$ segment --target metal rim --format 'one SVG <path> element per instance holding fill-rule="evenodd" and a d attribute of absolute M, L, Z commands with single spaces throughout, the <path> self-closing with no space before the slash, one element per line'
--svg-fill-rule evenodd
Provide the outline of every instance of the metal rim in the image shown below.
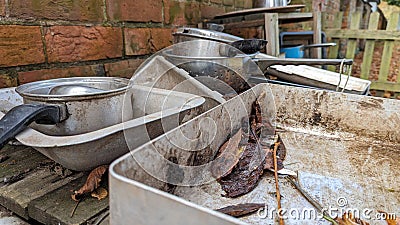
<path fill-rule="evenodd" d="M 130 87 L 129 80 L 125 78 L 109 77 L 74 77 L 70 78 L 62 78 L 39 81 L 28 83 L 19 86 L 14 90 L 24 98 L 42 101 L 52 101 L 75 100 L 90 99 L 101 98 L 115 95 L 126 92 L 126 90 Z M 48 88 L 53 87 L 56 85 L 81 84 L 95 84 L 97 83 L 112 84 L 118 86 L 115 88 L 94 93 L 89 93 L 73 95 L 55 95 L 36 93 L 31 93 L 31 91 L 37 90 L 40 88 Z"/>
<path fill-rule="evenodd" d="M 222 32 L 221 32 L 210 30 L 195 28 L 180 28 L 180 29 L 172 35 L 177 36 L 185 36 L 198 38 L 202 39 L 213 40 L 221 42 L 228 43 L 239 40 L 243 40 L 243 38 L 233 35 Z"/>
<path fill-rule="evenodd" d="M 187 56 L 177 55 L 172 53 L 172 49 L 170 49 L 168 50 L 163 52 L 163 54 L 167 57 L 179 59 L 184 60 L 211 60 L 209 61 L 216 60 L 220 60 L 236 58 L 240 59 L 247 58 L 247 57 L 252 59 L 253 58 L 259 53 L 249 54 L 239 54 L 233 57 L 217 56 Z"/>

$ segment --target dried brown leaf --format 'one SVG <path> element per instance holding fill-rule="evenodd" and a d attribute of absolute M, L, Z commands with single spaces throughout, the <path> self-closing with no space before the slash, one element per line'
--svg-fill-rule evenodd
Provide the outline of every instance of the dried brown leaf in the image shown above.
<path fill-rule="evenodd" d="M 227 193 L 223 196 L 232 198 L 240 196 L 248 193 L 254 189 L 257 185 L 260 178 L 263 173 L 264 166 L 265 162 L 265 157 L 263 157 L 263 153 L 264 154 L 257 144 L 253 143 L 248 143 L 245 148 L 244 151 L 237 164 L 233 169 L 231 173 L 217 181 L 221 184 L 221 188 Z"/>
<path fill-rule="evenodd" d="M 274 150 L 270 148 L 264 148 L 264 150 L 266 153 L 266 157 L 265 161 L 264 168 L 265 169 L 273 170 L 274 168 L 274 159 L 273 152 Z M 277 158 L 278 171 L 284 168 L 283 161 L 279 158 Z"/>
<path fill-rule="evenodd" d="M 259 103 L 258 100 L 255 100 L 252 105 L 252 110 L 251 115 L 254 115 L 255 117 L 255 122 L 258 123 L 262 123 L 262 119 L 261 108 Z"/>
<path fill-rule="evenodd" d="M 247 203 L 243 204 L 233 205 L 217 209 L 216 210 L 216 211 L 235 217 L 241 217 L 257 211 L 260 209 L 265 207 L 265 204 L 263 203 Z"/>
<path fill-rule="evenodd" d="M 211 173 L 213 177 L 218 178 L 223 177 L 230 173 L 234 167 L 238 162 L 242 154 L 244 149 L 240 147 L 239 146 L 240 142 L 242 138 L 242 129 L 239 129 L 232 137 L 221 146 L 219 150 L 219 154 L 216 159 L 212 161 L 211 168 Z"/>
<path fill-rule="evenodd" d="M 99 200 L 101 200 L 107 197 L 108 196 L 108 192 L 105 188 L 101 187 L 98 188 L 94 191 L 91 193 L 91 196 L 98 199 Z"/>
<path fill-rule="evenodd" d="M 85 183 L 78 191 L 74 191 L 74 194 L 70 197 L 75 201 L 79 201 L 80 197 L 85 194 L 93 192 L 93 191 L 99 187 L 101 181 L 103 176 L 107 170 L 108 169 L 108 165 L 103 165 L 101 166 L 100 166 L 91 171 L 91 173 L 89 174 L 87 179 Z"/>

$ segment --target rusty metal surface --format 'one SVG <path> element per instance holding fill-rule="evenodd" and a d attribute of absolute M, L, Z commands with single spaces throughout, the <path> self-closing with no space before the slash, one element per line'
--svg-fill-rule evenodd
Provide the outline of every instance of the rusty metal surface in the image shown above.
<path fill-rule="evenodd" d="M 118 159 L 110 167 L 110 199 L 111 223 L 120 224 L 131 220 L 140 221 L 144 224 L 169 223 L 174 224 L 274 224 L 276 216 L 271 210 L 276 209 L 275 184 L 272 172 L 264 174 L 259 184 L 252 192 L 235 199 L 222 197 L 223 192 L 220 186 L 215 180 L 209 179 L 211 175 L 207 169 L 200 171 L 198 166 L 208 164 L 229 134 L 231 127 L 237 127 L 240 123 L 240 118 L 246 113 L 256 96 L 260 96 L 267 86 L 271 87 L 275 103 L 274 111 L 267 106 L 265 100 L 260 103 L 262 107 L 276 114 L 276 124 L 287 149 L 286 168 L 298 172 L 302 187 L 324 207 L 336 209 L 336 216 L 348 209 L 360 213 L 361 217 L 368 216 L 362 213 L 369 212 L 371 224 L 386 224 L 383 220 L 376 220 L 377 209 L 400 215 L 400 199 L 398 182 L 400 178 L 400 128 L 400 102 L 394 100 L 274 85 L 262 84 L 253 88 L 253 93 L 246 92 L 209 111 Z M 299 214 L 286 219 L 286 224 L 330 224 L 318 216 L 311 204 L 300 195 L 289 182 L 281 178 L 280 185 L 283 208 Z M 261 214 L 255 214 L 238 219 L 227 217 L 212 210 L 235 204 L 264 202 L 268 207 L 268 211 Z M 165 162 L 164 158 L 184 166 L 197 166 L 189 170 L 185 167 L 173 168 L 171 163 Z M 316 213 L 314 217 L 303 214 L 305 210 Z M 182 140 L 182 132 L 190 141 Z M 209 181 L 198 185 L 198 181 Z"/>

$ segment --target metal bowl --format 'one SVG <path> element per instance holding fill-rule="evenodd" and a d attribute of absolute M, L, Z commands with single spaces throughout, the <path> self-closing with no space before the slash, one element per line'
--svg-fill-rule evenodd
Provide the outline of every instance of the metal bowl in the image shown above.
<path fill-rule="evenodd" d="M 76 99 L 81 97 L 86 98 L 89 96 L 94 97 L 101 95 L 101 96 L 118 94 L 127 90 L 129 86 L 129 80 L 124 78 L 110 77 L 74 77 L 72 78 L 63 78 L 40 81 L 24 84 L 16 88 L 16 92 L 25 98 L 34 99 L 40 98 L 66 100 Z"/>

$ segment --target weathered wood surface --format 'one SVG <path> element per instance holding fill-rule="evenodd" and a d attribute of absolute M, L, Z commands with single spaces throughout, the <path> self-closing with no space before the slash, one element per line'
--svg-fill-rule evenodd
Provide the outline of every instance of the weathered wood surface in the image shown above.
<path fill-rule="evenodd" d="M 0 204 L 9 210 L 26 219 L 38 221 L 45 224 L 83 224 L 90 219 L 94 220 L 96 216 L 102 213 L 108 206 L 108 198 L 100 201 L 94 199 L 88 198 L 80 203 L 74 217 L 69 217 L 75 203 L 70 196 L 72 194 L 71 190 L 78 190 L 85 181 L 88 173 L 68 171 L 30 147 L 22 146 L 13 146 L 7 145 L 2 149 L 0 149 L 0 155 L 7 156 L 8 159 L 0 163 Z M 107 223 L 106 219 L 102 224 Z"/>
<path fill-rule="evenodd" d="M 87 177 L 80 177 L 80 178 L 65 185 L 61 188 L 57 190 L 30 202 L 28 208 L 29 215 L 34 219 L 44 224 L 83 224 L 104 210 L 108 207 L 108 199 L 98 200 L 91 197 L 90 196 L 83 199 L 78 205 L 72 217 L 71 218 L 71 213 L 77 203 L 71 199 L 72 190 L 79 188 L 85 181 Z"/>
<path fill-rule="evenodd" d="M 386 82 L 387 80 L 390 68 L 390 64 L 392 56 L 394 45 L 394 41 L 392 40 L 386 40 L 384 45 L 381 62 L 381 65 L 379 73 L 378 81 L 382 82 Z M 386 31 L 393 31 L 397 30 L 398 22 L 400 13 L 392 13 L 388 21 L 387 27 Z"/>
<path fill-rule="evenodd" d="M 337 29 L 330 29 L 324 31 L 328 37 L 337 38 L 341 38 L 348 39 L 346 38 L 359 39 L 366 39 L 385 40 L 395 40 L 399 41 L 400 39 L 400 31 L 375 30 L 367 30 L 351 29 L 347 30 Z"/>
<path fill-rule="evenodd" d="M 346 58 L 354 58 L 356 52 L 357 46 L 357 38 L 349 38 L 347 45 Z M 355 30 L 360 28 L 361 14 L 360 12 L 356 12 L 352 14 L 352 18 L 351 22 L 350 27 L 351 30 Z"/>
<path fill-rule="evenodd" d="M 340 45 L 340 40 L 338 39 L 332 39 L 332 42 L 336 43 L 336 46 L 330 47 L 329 49 L 329 53 L 328 58 L 337 58 Z M 332 28 L 337 29 L 341 28 L 343 16 L 343 12 L 339 12 L 335 14 L 335 18 L 337 18 L 332 25 Z M 328 66 L 328 70 L 333 71 L 337 70 L 336 69 L 336 66 L 330 65 Z M 328 35 L 327 35 L 327 37 L 332 37 Z"/>
<path fill-rule="evenodd" d="M 265 14 L 263 13 L 259 13 L 261 14 L 256 14 L 240 16 L 229 17 L 221 19 L 215 19 L 208 21 L 212 23 L 223 24 L 226 31 L 235 28 L 245 28 L 263 26 L 265 25 Z M 313 13 L 278 13 L 278 20 L 284 23 L 311 21 L 313 20 Z"/>
<path fill-rule="evenodd" d="M 313 30 L 316 31 L 321 31 L 322 29 L 322 15 L 320 11 L 315 11 L 313 14 L 314 21 L 313 26 Z M 313 58 L 318 58 L 318 59 L 322 58 L 322 49 L 320 48 L 313 48 L 312 50 L 312 54 Z M 322 37 L 321 32 L 314 32 L 313 36 L 313 40 L 315 44 L 323 43 L 322 42 Z"/>
<path fill-rule="evenodd" d="M 375 45 L 375 41 L 372 39 L 367 39 L 365 45 L 363 62 L 362 63 L 361 69 L 361 73 L 360 77 L 363 79 L 369 79 L 369 74 L 371 67 Z M 375 12 L 370 15 L 369 25 L 368 26 L 368 30 L 377 30 L 378 28 L 379 20 L 379 16 L 380 16 L 378 12 Z"/>
<path fill-rule="evenodd" d="M 360 41 L 365 40 L 365 44 L 360 76 L 363 79 L 369 79 L 370 72 L 374 54 L 375 44 L 378 41 L 384 41 L 383 50 L 381 54 L 379 73 L 377 81 L 372 81 L 371 88 L 372 89 L 380 91 L 380 90 L 396 92 L 400 92 L 400 86 L 399 82 L 400 72 L 396 82 L 389 82 L 388 77 L 391 67 L 391 63 L 393 51 L 396 42 L 400 41 L 400 31 L 398 27 L 399 21 L 400 13 L 393 13 L 388 20 L 387 26 L 385 30 L 377 30 L 380 22 L 379 19 L 379 13 L 375 12 L 370 14 L 368 29 L 360 29 L 361 16 L 361 12 L 354 12 L 351 16 L 351 20 L 350 29 L 341 29 L 342 17 L 338 17 L 337 22 L 333 27 L 323 26 L 327 37 L 330 38 L 337 43 L 340 43 L 340 39 L 348 39 L 346 49 L 346 58 L 354 58 Z M 330 51 L 329 58 L 338 58 L 339 46 L 335 48 L 331 48 Z M 335 68 L 329 67 L 330 71 Z"/>
<path fill-rule="evenodd" d="M 293 12 L 297 11 L 297 10 L 305 7 L 305 5 L 290 5 L 288 6 L 275 7 L 263 8 L 257 8 L 234 11 L 222 14 L 215 16 L 215 18 L 222 18 L 235 16 L 240 15 L 247 15 L 257 13 L 284 13 Z"/>
<path fill-rule="evenodd" d="M 279 33 L 278 18 L 278 14 L 276 13 L 267 13 L 269 14 L 265 14 L 265 39 L 268 40 L 267 49 L 267 54 L 274 56 L 279 56 Z"/>

